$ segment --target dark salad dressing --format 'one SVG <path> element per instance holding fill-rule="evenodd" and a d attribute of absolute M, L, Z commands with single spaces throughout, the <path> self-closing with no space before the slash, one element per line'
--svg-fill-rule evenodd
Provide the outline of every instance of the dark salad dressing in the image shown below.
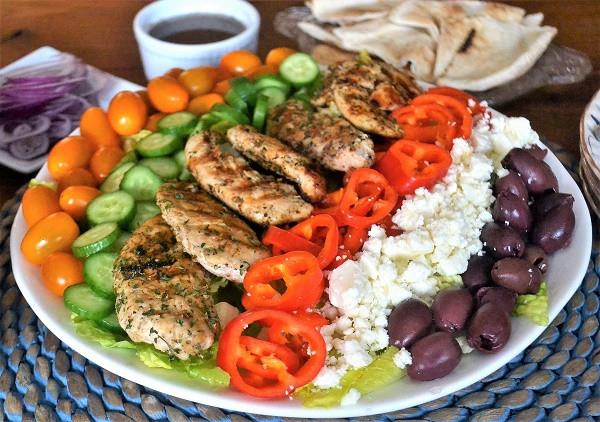
<path fill-rule="evenodd" d="M 222 41 L 230 38 L 242 32 L 246 29 L 245 25 L 241 22 L 232 17 L 218 14 L 202 14 L 196 13 L 177 17 L 159 22 L 155 26 L 150 29 L 149 34 L 153 37 L 167 42 L 179 44 L 204 44 Z"/>

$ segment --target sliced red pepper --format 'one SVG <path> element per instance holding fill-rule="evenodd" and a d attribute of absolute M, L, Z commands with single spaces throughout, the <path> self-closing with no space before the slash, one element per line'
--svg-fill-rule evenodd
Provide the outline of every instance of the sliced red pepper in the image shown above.
<path fill-rule="evenodd" d="M 394 144 L 375 167 L 388 179 L 399 194 L 404 195 L 412 194 L 419 187 L 431 188 L 436 182 L 445 176 L 452 162 L 452 157 L 448 151 L 435 145 L 408 140 L 400 140 Z"/>
<path fill-rule="evenodd" d="M 412 105 L 437 104 L 441 106 L 449 108 L 453 113 L 460 130 L 457 136 L 467 139 L 471 136 L 473 119 L 471 114 L 463 102 L 455 98 L 443 95 L 427 93 L 418 96 L 411 100 L 410 104 Z"/>
<path fill-rule="evenodd" d="M 327 353 L 325 342 L 321 334 L 310 324 L 285 312 L 274 310 L 256 310 L 242 313 L 226 325 L 221 335 L 216 359 L 218 365 L 230 375 L 232 386 L 247 394 L 262 398 L 275 398 L 288 396 L 296 389 L 310 382 L 319 372 L 324 365 Z M 268 332 L 269 341 L 243 339 L 243 331 L 249 324 L 269 319 L 276 328 L 276 333 L 271 334 L 272 326 Z M 295 342 L 300 341 L 302 350 L 311 351 L 298 357 L 300 364 L 296 370 L 290 362 L 289 355 L 284 349 L 293 350 L 287 347 L 291 338 Z M 260 369 L 258 362 L 266 366 Z"/>
<path fill-rule="evenodd" d="M 264 259 L 257 262 L 250 267 L 244 278 L 244 287 L 246 291 L 242 298 L 242 304 L 247 310 L 268 308 L 286 311 L 306 309 L 312 308 L 321 298 L 324 288 L 323 275 L 316 258 L 311 254 L 305 251 L 293 251 L 285 254 Z M 272 283 L 282 279 L 285 284 L 285 292 L 279 292 L 273 287 Z"/>
<path fill-rule="evenodd" d="M 310 253 L 315 256 L 319 254 L 322 248 L 318 245 L 305 238 L 292 233 L 291 232 L 280 228 L 276 226 L 270 226 L 262 240 L 263 244 L 272 246 L 273 255 L 280 255 L 285 252 L 302 250 Z"/>
<path fill-rule="evenodd" d="M 339 237 L 338 225 L 332 216 L 325 214 L 313 216 L 299 223 L 290 229 L 290 232 L 320 246 L 320 251 L 316 256 L 319 262 L 320 269 L 325 269 L 335 257 L 337 249 Z"/>
<path fill-rule="evenodd" d="M 452 97 L 457 99 L 464 103 L 471 115 L 484 114 L 488 109 L 480 103 L 475 97 L 469 94 L 464 91 L 451 87 L 441 86 L 433 87 L 428 89 L 427 93 L 443 95 Z"/>
<path fill-rule="evenodd" d="M 394 207 L 398 198 L 398 194 L 382 174 L 375 170 L 367 168 L 359 168 L 353 172 L 348 183 L 345 188 L 344 193 L 338 207 L 337 220 L 343 225 L 348 225 L 357 228 L 367 228 L 381 219 Z"/>
<path fill-rule="evenodd" d="M 324 198 L 319 204 L 318 207 L 314 207 L 312 214 L 314 215 L 321 214 L 328 214 L 333 216 L 337 213 L 337 209 L 343 195 L 344 190 L 345 189 L 341 188 L 333 192 L 328 193 Z"/>
<path fill-rule="evenodd" d="M 362 247 L 364 243 L 367 238 L 368 232 L 368 228 L 356 228 L 349 226 L 346 231 L 344 235 L 343 245 L 344 249 L 352 255 L 355 255 Z"/>

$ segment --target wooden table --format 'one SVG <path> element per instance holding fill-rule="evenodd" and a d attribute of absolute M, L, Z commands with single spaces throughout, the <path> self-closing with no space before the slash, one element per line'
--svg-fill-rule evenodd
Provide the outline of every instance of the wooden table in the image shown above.
<path fill-rule="evenodd" d="M 146 84 L 132 29 L 132 21 L 136 12 L 150 1 L 144 0 L 1 0 L 0 5 L 0 68 L 40 47 L 46 45 L 77 55 L 85 62 L 120 77 L 139 84 Z M 509 116 L 524 116 L 530 120 L 533 128 L 544 138 L 558 143 L 574 154 L 578 154 L 579 132 L 579 121 L 585 106 L 595 91 L 600 89 L 600 0 L 570 0 L 566 6 L 563 0 L 508 0 L 504 2 L 525 8 L 529 13 L 542 12 L 546 15 L 544 23 L 558 28 L 557 43 L 582 51 L 591 57 L 594 68 L 593 73 L 582 83 L 541 89 L 498 109 Z M 263 0 L 254 2 L 262 17 L 259 45 L 259 54 L 263 57 L 272 47 L 285 45 L 295 47 L 295 42 L 280 35 L 273 28 L 273 20 L 276 13 L 290 6 L 301 6 L 303 2 L 284 0 Z M 33 176 L 3 168 L 0 172 L 0 205 L 12 197 L 17 189 Z"/>

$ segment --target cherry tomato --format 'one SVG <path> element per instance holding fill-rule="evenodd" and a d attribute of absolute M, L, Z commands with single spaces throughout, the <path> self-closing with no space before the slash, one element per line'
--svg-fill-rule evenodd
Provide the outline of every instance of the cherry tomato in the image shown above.
<path fill-rule="evenodd" d="M 172 78 L 177 79 L 179 76 L 184 70 L 184 69 L 176 67 L 168 70 L 164 75 Z"/>
<path fill-rule="evenodd" d="M 222 95 L 215 93 L 206 93 L 208 94 L 201 95 L 192 99 L 187 106 L 187 110 L 199 116 L 203 115 L 209 112 L 213 105 L 217 103 L 224 103 L 225 101 Z"/>
<path fill-rule="evenodd" d="M 214 85 L 214 86 L 212 90 L 213 93 L 216 93 L 222 96 L 224 96 L 231 88 L 229 81 L 230 80 L 223 80 L 218 82 Z"/>
<path fill-rule="evenodd" d="M 291 48 L 285 47 L 278 47 L 269 51 L 265 59 L 265 65 L 273 65 L 278 68 L 279 66 L 285 59 L 293 54 L 297 53 L 297 51 Z"/>
<path fill-rule="evenodd" d="M 267 74 L 274 75 L 278 75 L 278 67 L 273 65 L 263 65 L 258 67 L 247 70 L 241 75 L 248 78 L 249 80 L 254 81 L 255 78 L 261 75 Z"/>
<path fill-rule="evenodd" d="M 159 120 L 166 116 L 166 113 L 158 112 L 157 113 L 151 114 L 148 118 L 145 125 L 144 129 L 154 132 L 158 132 L 158 128 L 157 125 Z"/>
<path fill-rule="evenodd" d="M 63 295 L 65 289 L 69 286 L 82 283 L 84 281 L 83 276 L 83 265 L 81 261 L 71 254 L 66 252 L 57 252 L 52 254 L 42 263 L 41 268 L 42 281 L 47 288 L 53 293 L 59 296 Z"/>
<path fill-rule="evenodd" d="M 187 90 L 191 97 L 195 97 L 210 92 L 215 83 L 217 82 L 218 74 L 217 68 L 208 66 L 202 66 L 183 71 L 178 77 L 178 82 Z"/>
<path fill-rule="evenodd" d="M 74 168 L 67 173 L 62 177 L 58 183 L 57 191 L 59 195 L 65 189 L 70 186 L 81 185 L 96 187 L 98 183 L 95 178 L 90 171 L 84 168 Z"/>
<path fill-rule="evenodd" d="M 108 108 L 108 117 L 111 125 L 116 132 L 123 136 L 127 136 L 132 135 L 138 132 L 143 128 L 147 118 L 148 113 L 148 109 L 142 97 L 137 93 L 129 91 L 122 91 L 115 95 L 111 101 Z"/>
<path fill-rule="evenodd" d="M 110 124 L 107 114 L 100 107 L 93 107 L 86 110 L 81 117 L 80 126 L 81 135 L 92 143 L 95 150 L 103 146 L 120 146 L 121 140 Z"/>
<path fill-rule="evenodd" d="M 149 114 L 154 112 L 156 111 L 150 100 L 147 90 L 143 89 L 145 90 L 141 90 L 135 91 L 142 99 L 146 105 Z"/>
<path fill-rule="evenodd" d="M 35 265 L 41 265 L 53 252 L 65 252 L 70 251 L 71 245 L 79 234 L 79 227 L 72 217 L 67 212 L 57 212 L 40 220 L 28 229 L 22 241 L 20 248 L 23 255 L 28 262 Z"/>
<path fill-rule="evenodd" d="M 262 65 L 261 59 L 255 54 L 249 51 L 239 50 L 225 54 L 222 58 L 219 66 L 235 75 L 240 75 L 244 72 Z"/>
<path fill-rule="evenodd" d="M 58 194 L 52 189 L 46 186 L 39 185 L 37 186 L 32 186 L 25 191 L 22 201 L 22 210 L 26 224 L 30 227 L 40 220 L 47 216 L 60 211 L 59 198 Z"/>
<path fill-rule="evenodd" d="M 85 212 L 87 205 L 102 193 L 96 188 L 88 186 L 70 186 L 61 193 L 59 199 L 59 203 L 61 208 L 77 221 L 83 221 L 85 218 Z"/>
<path fill-rule="evenodd" d="M 59 180 L 74 168 L 86 167 L 93 153 L 93 145 L 87 140 L 80 136 L 70 136 L 63 139 L 53 146 L 49 154 L 47 163 L 49 172 L 52 177 Z"/>
<path fill-rule="evenodd" d="M 117 147 L 103 147 L 96 151 L 90 159 L 90 170 L 98 182 L 104 181 L 110 172 L 115 166 L 124 156 L 124 151 Z"/>
<path fill-rule="evenodd" d="M 183 110 L 185 109 L 189 101 L 189 95 L 185 88 L 173 78 L 166 76 L 160 76 L 151 80 L 148 84 L 147 89 L 150 100 L 155 108 L 159 111 L 166 113 L 171 113 Z"/>

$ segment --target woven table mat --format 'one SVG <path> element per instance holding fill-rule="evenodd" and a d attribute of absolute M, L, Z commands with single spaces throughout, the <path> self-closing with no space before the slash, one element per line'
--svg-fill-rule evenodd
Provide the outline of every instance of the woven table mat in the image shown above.
<path fill-rule="evenodd" d="M 20 293 L 12 273 L 9 246 L 10 229 L 24 189 L 0 211 L 0 404 L 3 410 L 0 421 L 172 421 L 242 421 L 269 422 L 298 420 L 232 412 L 172 397 L 136 384 L 97 366 L 64 344 L 41 323 Z M 600 239 L 598 221 L 594 219 L 594 241 L 587 273 L 579 289 L 551 324 L 533 344 L 509 363 L 484 379 L 453 394 L 422 405 L 383 415 L 351 419 L 357 421 L 421 420 L 430 421 L 600 421 L 600 289 L 599 284 L 600 262 Z M 552 149 L 577 181 L 576 163 L 564 150 Z"/>

